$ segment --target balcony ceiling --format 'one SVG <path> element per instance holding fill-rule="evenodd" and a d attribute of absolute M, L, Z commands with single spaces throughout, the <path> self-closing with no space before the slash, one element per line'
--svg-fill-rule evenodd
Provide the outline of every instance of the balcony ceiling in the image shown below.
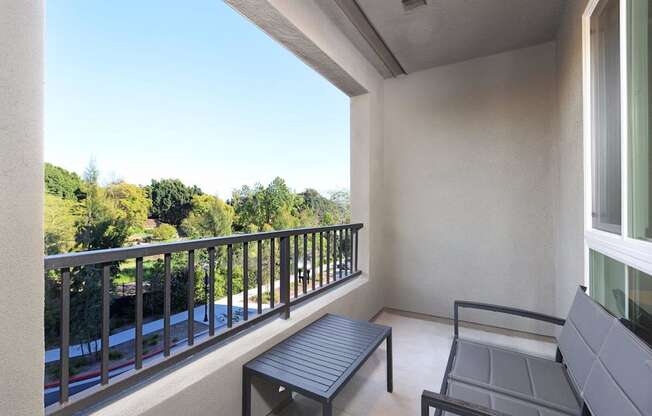
<path fill-rule="evenodd" d="M 407 11 L 400 0 L 316 0 L 320 6 L 386 79 L 404 72 L 408 73 L 542 43 L 554 39 L 565 0 L 426 0 L 427 4 Z M 388 62 L 387 51 L 392 55 L 400 66 L 392 68 L 392 62 Z M 373 31 L 379 36 L 375 40 Z"/>

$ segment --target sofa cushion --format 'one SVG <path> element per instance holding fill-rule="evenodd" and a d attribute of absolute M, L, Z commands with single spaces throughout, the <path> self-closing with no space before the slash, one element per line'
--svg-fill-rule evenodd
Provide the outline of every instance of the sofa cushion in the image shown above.
<path fill-rule="evenodd" d="M 540 407 L 571 415 L 580 414 L 580 405 L 565 373 L 564 366 L 554 361 L 499 347 L 462 339 L 458 339 L 455 357 L 449 379 L 524 401 L 535 403 Z"/>
<path fill-rule="evenodd" d="M 476 404 L 511 415 L 517 416 L 566 416 L 567 414 L 533 403 L 525 401 L 485 388 L 453 380 L 449 383 L 447 391 L 448 396 Z M 449 416 L 455 416 L 451 413 L 445 411 L 444 415 Z"/>
<path fill-rule="evenodd" d="M 578 391 L 582 392 L 588 375 L 593 365 L 597 355 L 610 329 L 618 320 L 594 301 L 580 289 L 578 289 L 565 324 L 562 330 L 559 340 L 559 348 L 563 355 L 570 374 Z"/>

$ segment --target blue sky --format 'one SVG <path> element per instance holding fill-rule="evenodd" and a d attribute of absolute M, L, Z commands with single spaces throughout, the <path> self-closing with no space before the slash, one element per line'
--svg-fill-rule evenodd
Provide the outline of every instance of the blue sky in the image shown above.
<path fill-rule="evenodd" d="M 267 183 L 276 176 L 282 176 L 297 192 L 311 186 L 323 192 L 349 187 L 349 98 L 317 73 L 220 0 L 195 0 L 188 2 L 153 0 L 126 1 L 74 0 L 49 0 L 47 4 L 45 116 L 45 160 L 81 173 L 91 158 L 95 158 L 104 180 L 119 178 L 135 183 L 148 184 L 152 178 L 175 177 L 227 199 L 234 187 L 257 182 Z"/>

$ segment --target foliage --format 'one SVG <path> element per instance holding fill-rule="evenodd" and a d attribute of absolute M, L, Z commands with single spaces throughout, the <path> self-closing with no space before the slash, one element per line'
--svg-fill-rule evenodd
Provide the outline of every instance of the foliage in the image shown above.
<path fill-rule="evenodd" d="M 44 236 L 44 248 L 47 255 L 70 252 L 75 248 L 76 243 L 75 239 L 76 233 L 76 229 L 75 225 L 79 214 L 79 205 L 75 200 L 63 199 L 51 194 L 45 194 L 45 201 Z"/>
<path fill-rule="evenodd" d="M 203 194 L 197 186 L 187 186 L 177 179 L 153 180 L 149 186 L 141 187 L 121 181 L 102 186 L 98 182 L 99 172 L 92 161 L 81 179 L 76 174 L 46 163 L 46 179 L 44 245 L 46 254 L 120 247 L 145 238 L 137 238 L 149 214 L 162 223 L 150 232 L 155 242 L 178 239 L 177 227 L 189 239 L 226 235 L 236 232 L 255 232 L 333 224 L 350 221 L 348 192 L 336 192 L 325 197 L 312 188 L 297 194 L 289 188 L 283 179 L 277 177 L 267 185 L 244 186 L 234 191 L 230 201 L 225 202 L 214 196 Z M 88 266 L 71 270 L 71 342 L 82 344 L 86 356 L 97 349 L 93 342 L 98 338 L 101 300 L 101 267 Z M 116 328 L 133 322 L 134 295 L 126 295 L 135 275 L 135 260 L 111 265 L 113 291 L 111 328 Z M 61 274 L 50 270 L 45 277 L 45 323 L 46 345 L 50 349 L 58 339 Z M 148 283 L 144 294 L 144 311 L 153 316 L 161 313 L 163 301 L 163 257 L 144 259 L 144 279 Z M 187 253 L 174 253 L 171 260 L 172 313 L 183 311 L 187 306 Z M 202 304 L 206 295 L 204 281 L 208 263 L 206 250 L 196 250 L 195 255 L 195 304 Z M 216 247 L 215 299 L 226 296 L 226 247 Z M 235 245 L 233 249 L 232 279 L 234 294 L 243 290 L 243 245 Z M 249 286 L 255 287 L 256 246 L 249 244 Z M 261 254 L 263 267 L 268 267 L 270 259 L 269 247 L 264 243 Z M 305 256 L 304 247 L 299 247 L 299 257 Z M 311 249 L 312 243 L 309 239 L 307 250 Z M 118 285 L 122 285 L 122 297 Z"/>
<path fill-rule="evenodd" d="M 192 200 L 192 207 L 188 217 L 183 220 L 181 224 L 181 228 L 184 234 L 192 238 L 213 237 L 230 234 L 231 232 L 234 215 L 234 209 L 218 198 L 210 195 L 195 195 Z"/>
<path fill-rule="evenodd" d="M 113 201 L 115 205 L 120 211 L 131 228 L 136 230 L 140 230 L 147 219 L 148 214 L 152 204 L 145 191 L 142 187 L 124 182 L 117 182 L 106 187 L 106 196 Z"/>
<path fill-rule="evenodd" d="M 125 214 L 121 212 L 113 200 L 107 197 L 106 191 L 98 185 L 98 179 L 99 173 L 94 163 L 91 161 L 84 175 L 83 190 L 87 196 L 81 201 L 82 213 L 78 219 L 76 240 L 83 250 L 91 250 L 123 246 L 128 237 L 129 223 Z"/>
<path fill-rule="evenodd" d="M 163 222 L 178 226 L 188 214 L 192 207 L 192 197 L 203 193 L 197 186 L 188 187 L 177 179 L 163 179 L 159 181 L 153 180 L 147 188 L 152 203 L 150 213 L 152 218 L 155 218 Z"/>
<path fill-rule="evenodd" d="M 178 238 L 178 234 L 176 228 L 169 224 L 161 223 L 159 226 L 152 230 L 152 239 L 156 241 L 168 241 L 173 240 Z"/>
<path fill-rule="evenodd" d="M 303 200 L 303 205 L 301 209 L 301 213 L 309 211 L 317 218 L 313 220 L 317 224 L 329 225 L 347 222 L 349 221 L 350 211 L 349 194 L 345 191 L 339 191 L 331 193 L 330 198 L 323 197 L 318 191 L 312 189 L 307 189 L 300 194 Z"/>
<path fill-rule="evenodd" d="M 45 191 L 49 194 L 54 195 L 67 200 L 77 200 L 80 195 L 82 182 L 79 176 L 75 173 L 49 163 L 45 163 L 44 170 Z"/>
<path fill-rule="evenodd" d="M 236 231 L 263 230 L 266 225 L 270 225 L 275 229 L 291 228 L 299 222 L 297 219 L 298 209 L 301 203 L 301 198 L 291 191 L 283 179 L 277 177 L 266 187 L 258 183 L 252 187 L 244 186 L 233 192 L 231 203 L 235 209 L 236 219 L 234 226 Z"/>

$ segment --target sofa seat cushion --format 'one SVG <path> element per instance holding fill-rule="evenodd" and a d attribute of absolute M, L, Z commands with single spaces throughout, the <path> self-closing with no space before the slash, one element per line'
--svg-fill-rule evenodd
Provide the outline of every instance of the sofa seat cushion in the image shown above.
<path fill-rule="evenodd" d="M 526 401 L 485 388 L 453 380 L 448 383 L 447 396 L 451 397 L 479 405 L 514 416 L 565 416 L 568 414 L 550 408 Z M 449 412 L 445 412 L 444 416 L 457 416 Z M 580 414 L 579 410 L 576 415 Z"/>
<path fill-rule="evenodd" d="M 458 338 L 453 366 L 449 375 L 449 380 L 460 382 L 469 385 L 536 404 L 540 407 L 545 408 L 566 414 L 575 415 L 580 413 L 580 404 L 567 376 L 563 365 L 554 361 L 495 346 Z"/>

